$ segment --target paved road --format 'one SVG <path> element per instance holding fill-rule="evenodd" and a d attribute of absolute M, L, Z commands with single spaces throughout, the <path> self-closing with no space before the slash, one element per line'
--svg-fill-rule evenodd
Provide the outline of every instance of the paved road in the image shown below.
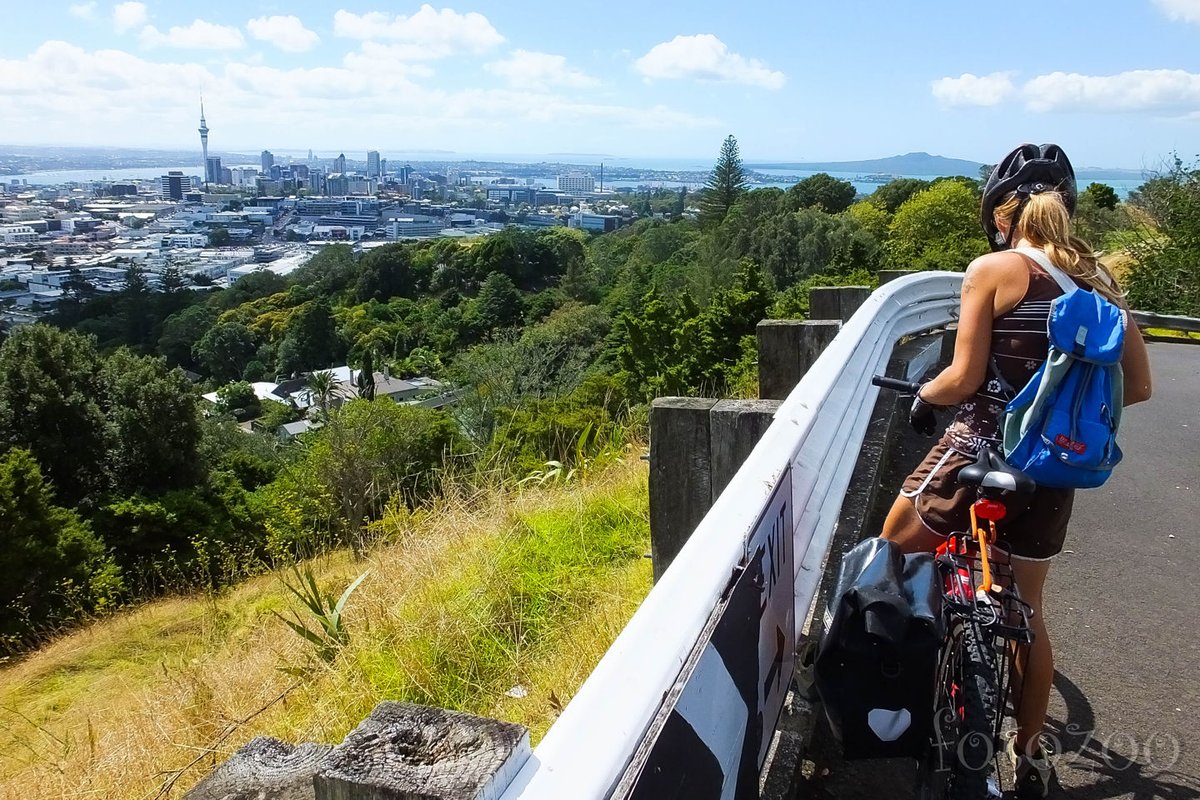
<path fill-rule="evenodd" d="M 1167 798 L 1171 800 L 1200 800 L 1200 561 L 1200 346 L 1153 344 L 1149 346 L 1154 370 L 1154 398 L 1128 412 L 1121 430 L 1127 459 L 1104 488 L 1079 493 L 1065 551 L 1056 561 L 1047 584 L 1047 620 L 1055 645 L 1057 673 L 1048 729 L 1062 741 L 1065 755 L 1058 768 L 1060 784 L 1051 796 L 1090 800 Z M 912 795 L 912 768 L 908 762 L 842 762 L 819 728 L 800 797 L 847 798 L 906 798 Z"/>

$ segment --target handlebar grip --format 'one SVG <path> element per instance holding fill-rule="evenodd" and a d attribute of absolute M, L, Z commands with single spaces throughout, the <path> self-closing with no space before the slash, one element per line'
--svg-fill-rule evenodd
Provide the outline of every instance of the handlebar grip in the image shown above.
<path fill-rule="evenodd" d="M 877 375 L 872 378 L 872 384 L 880 387 L 910 394 L 915 394 L 919 389 L 922 384 L 915 382 Z"/>

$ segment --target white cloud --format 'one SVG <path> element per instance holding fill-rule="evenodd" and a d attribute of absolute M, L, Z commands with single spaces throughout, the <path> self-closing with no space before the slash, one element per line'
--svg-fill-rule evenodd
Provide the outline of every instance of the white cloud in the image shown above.
<path fill-rule="evenodd" d="M 95 14 L 97 3 L 93 1 L 91 2 L 85 2 L 71 5 L 68 10 L 71 15 L 81 19 L 90 20 L 95 18 Z"/>
<path fill-rule="evenodd" d="M 306 28 L 298 17 L 290 16 L 279 16 L 261 17 L 249 20 L 245 26 L 253 38 L 271 43 L 281 50 L 294 53 L 305 52 L 320 42 L 320 38 L 315 32 Z"/>
<path fill-rule="evenodd" d="M 771 70 L 761 61 L 732 52 L 720 39 L 710 33 L 686 36 L 677 36 L 671 41 L 658 44 L 635 62 L 636 69 L 647 78 L 676 79 L 690 79 L 747 84 L 770 89 L 781 89 L 787 79 L 782 72 Z"/>
<path fill-rule="evenodd" d="M 396 63 L 388 45 L 369 42 L 328 67 L 285 69 L 247 62 L 246 58 L 218 65 L 157 61 L 119 50 L 88 51 L 67 42 L 51 41 L 24 57 L 0 60 L 0 141 L 23 141 L 35 130 L 42 144 L 82 144 L 106 142 L 112 145 L 196 147 L 194 98 L 203 90 L 208 123 L 213 127 L 209 145 L 216 149 L 255 151 L 264 147 L 335 147 L 350 152 L 402 132 L 405 143 L 469 151 L 484 136 L 497 140 L 530 142 L 529 146 L 551 148 L 566 136 L 584 147 L 605 147 L 611 140 L 653 142 L 665 150 L 677 142 L 680 129 L 725 128 L 727 123 L 667 107 L 588 103 L 549 90 L 480 88 L 460 91 L 443 90 L 422 79 L 432 72 L 426 63 Z M 188 58 L 165 49 L 163 57 Z"/>
<path fill-rule="evenodd" d="M 165 34 L 150 24 L 143 28 L 140 34 L 140 40 L 143 46 L 150 47 L 167 46 L 184 49 L 202 49 L 225 50 L 237 49 L 243 46 L 244 38 L 237 28 L 208 22 L 197 18 L 188 26 L 172 26 Z"/>
<path fill-rule="evenodd" d="M 118 33 L 122 33 L 146 24 L 149 19 L 145 5 L 140 2 L 122 2 L 113 7 L 112 17 L 114 26 Z"/>
<path fill-rule="evenodd" d="M 1179 20 L 1200 25 L 1200 0 L 1154 0 L 1155 5 L 1172 20 Z"/>
<path fill-rule="evenodd" d="M 540 88 L 550 86 L 561 86 L 575 88 L 588 88 L 598 85 L 599 81 L 577 69 L 569 67 L 564 56 L 518 49 L 511 54 L 509 58 L 485 64 L 485 69 L 499 76 L 515 87 Z"/>
<path fill-rule="evenodd" d="M 995 106 L 1011 97 L 1016 92 L 1008 72 L 996 72 L 979 77 L 971 73 L 965 73 L 956 78 L 944 77 L 932 82 L 931 87 L 934 97 L 942 104 L 949 107 L 980 106 Z"/>
<path fill-rule="evenodd" d="M 484 15 L 476 12 L 461 14 L 449 8 L 438 10 L 427 4 L 410 16 L 392 15 L 382 12 L 371 12 L 361 15 L 339 9 L 334 16 L 334 31 L 337 36 L 367 41 L 383 40 L 401 43 L 408 46 L 403 52 L 412 60 L 441 58 L 458 53 L 483 53 L 501 44 L 504 38 Z"/>
<path fill-rule="evenodd" d="M 1136 70 L 1105 76 L 1097 76 L 1059 72 L 1038 76 L 1025 84 L 1021 92 L 1029 108 L 1035 111 L 1129 112 L 1144 111 L 1174 114 L 1200 110 L 1200 74 L 1179 70 Z"/>

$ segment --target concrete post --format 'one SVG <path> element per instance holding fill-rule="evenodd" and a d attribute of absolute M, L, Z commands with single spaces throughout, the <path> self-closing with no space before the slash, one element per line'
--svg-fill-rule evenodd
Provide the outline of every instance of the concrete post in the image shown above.
<path fill-rule="evenodd" d="M 711 498 L 714 503 L 744 462 L 770 425 L 780 404 L 777 400 L 721 400 L 710 411 Z"/>
<path fill-rule="evenodd" d="M 760 399 L 784 400 L 840 330 L 840 322 L 835 320 L 762 320 L 757 327 L 759 393 Z"/>
<path fill-rule="evenodd" d="M 872 290 L 865 286 L 845 286 L 841 287 L 817 287 L 810 290 L 810 320 L 834 320 L 847 321 L 869 296 Z"/>
<path fill-rule="evenodd" d="M 652 405 L 650 417 L 650 461 L 649 494 L 653 574 L 656 581 L 664 572 L 710 507 L 712 500 L 710 448 L 710 412 L 718 401 L 714 399 L 669 397 L 656 399 Z"/>

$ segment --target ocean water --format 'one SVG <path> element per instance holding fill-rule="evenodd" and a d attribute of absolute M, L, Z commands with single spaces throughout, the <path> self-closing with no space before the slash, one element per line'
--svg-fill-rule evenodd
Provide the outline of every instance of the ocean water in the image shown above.
<path fill-rule="evenodd" d="M 35 172 L 19 175 L 0 175 L 0 183 L 9 184 L 14 180 L 27 182 L 31 186 L 57 185 L 74 182 L 85 183 L 96 181 L 116 181 L 136 179 L 143 180 L 156 179 L 174 170 L 182 171 L 185 176 L 203 175 L 203 166 L 171 166 L 163 167 L 123 168 L 92 170 L 59 170 Z"/>

